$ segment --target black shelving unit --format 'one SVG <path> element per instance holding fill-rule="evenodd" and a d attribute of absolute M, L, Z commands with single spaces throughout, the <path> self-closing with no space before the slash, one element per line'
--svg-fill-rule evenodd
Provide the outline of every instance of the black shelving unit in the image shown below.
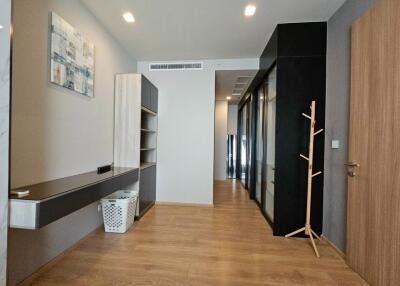
<path fill-rule="evenodd" d="M 140 153 L 140 165 L 139 196 L 139 217 L 143 216 L 154 204 L 156 200 L 156 195 L 157 153 L 157 130 L 158 124 L 157 120 L 158 102 L 158 89 L 142 74 L 141 97 L 141 130 Z"/>
<path fill-rule="evenodd" d="M 120 74 L 116 75 L 115 101 L 114 156 L 114 165 L 120 167 L 134 167 L 139 169 L 139 179 L 137 183 L 128 186 L 128 190 L 139 191 L 139 208 L 137 214 L 140 219 L 155 203 L 156 199 L 157 152 L 158 110 L 158 90 L 155 85 L 142 74 L 134 73 L 128 74 Z"/>

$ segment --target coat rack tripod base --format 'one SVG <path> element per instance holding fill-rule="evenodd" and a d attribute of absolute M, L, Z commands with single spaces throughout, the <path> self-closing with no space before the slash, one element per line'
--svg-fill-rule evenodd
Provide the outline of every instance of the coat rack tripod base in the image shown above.
<path fill-rule="evenodd" d="M 314 240 L 313 235 L 319 240 L 321 240 L 321 238 L 312 230 L 311 225 L 305 225 L 305 227 L 303 227 L 289 234 L 285 235 L 286 238 L 293 236 L 300 233 L 304 231 L 306 235 L 308 235 L 315 253 L 318 258 L 320 257 L 319 253 Z"/>
<path fill-rule="evenodd" d="M 306 222 L 305 226 L 289 234 L 285 235 L 287 238 L 303 232 L 308 236 L 310 240 L 315 253 L 318 258 L 320 257 L 319 253 L 314 240 L 313 236 L 319 240 L 321 239 L 313 230 L 311 226 L 311 209 L 312 179 L 317 176 L 323 173 L 320 171 L 314 174 L 313 171 L 313 160 L 314 138 L 315 136 L 323 131 L 323 128 L 315 132 L 315 112 L 316 104 L 313 100 L 310 107 L 311 111 L 311 116 L 303 113 L 302 115 L 310 120 L 311 124 L 310 126 L 309 149 L 309 153 L 308 158 L 300 153 L 300 157 L 308 161 L 308 168 L 307 191 L 307 203 L 306 218 Z"/>

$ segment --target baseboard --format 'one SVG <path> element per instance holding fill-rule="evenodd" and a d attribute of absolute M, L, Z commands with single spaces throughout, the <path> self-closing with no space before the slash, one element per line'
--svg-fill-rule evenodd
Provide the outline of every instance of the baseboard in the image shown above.
<path fill-rule="evenodd" d="M 72 251 L 83 241 L 88 238 L 91 234 L 101 229 L 103 229 L 103 225 L 101 225 L 90 232 L 71 246 L 62 252 L 54 258 L 45 264 L 43 265 L 33 273 L 16 285 L 21 286 L 26 286 L 31 285 L 36 278 L 48 270 Z"/>
<path fill-rule="evenodd" d="M 139 216 L 135 216 L 136 219 L 139 220 L 155 205 L 154 201 L 153 203 L 152 203 L 145 208 L 145 209 L 140 212 Z"/>
<path fill-rule="evenodd" d="M 343 259 L 346 259 L 346 257 L 345 253 L 341 250 L 327 238 L 323 235 L 321 235 L 321 238 L 329 244 Z"/>
<path fill-rule="evenodd" d="M 176 202 L 172 202 L 156 201 L 155 205 L 166 206 L 173 206 L 190 207 L 214 207 L 214 205 L 212 204 L 206 204 L 188 203 Z"/>

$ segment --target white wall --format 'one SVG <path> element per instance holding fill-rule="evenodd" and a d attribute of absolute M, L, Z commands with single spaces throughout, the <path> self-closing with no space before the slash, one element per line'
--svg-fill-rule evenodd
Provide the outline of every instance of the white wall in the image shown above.
<path fill-rule="evenodd" d="M 13 14 L 14 34 L 13 42 L 12 149 L 12 166 L 11 175 L 13 188 L 19 186 L 95 170 L 97 166 L 111 163 L 113 159 L 114 84 L 115 73 L 136 72 L 136 63 L 104 28 L 79 0 L 14 0 Z M 102 224 L 101 215 L 97 209 L 96 202 L 39 230 L 33 231 L 10 229 L 9 238 L 9 284 L 13 285 L 20 281 Z M 50 10 L 57 13 L 90 39 L 95 45 L 95 96 L 92 100 L 68 90 L 49 83 L 48 68 L 48 52 L 49 14 Z"/>
<path fill-rule="evenodd" d="M 238 113 L 238 105 L 237 105 L 232 104 L 228 105 L 228 125 L 227 127 L 229 136 L 230 135 L 237 135 L 237 131 Z"/>
<path fill-rule="evenodd" d="M 0 31 L 0 113 L 0 286 L 6 286 L 6 270 L 7 248 L 7 240 L 8 204 L 8 183 L 9 150 L 9 106 L 10 95 L 9 91 L 10 85 L 10 67 L 9 63 L 10 57 L 10 34 L 11 0 L 0 0 L 0 23 L 3 27 Z"/>
<path fill-rule="evenodd" d="M 214 130 L 215 92 L 215 70 L 258 69 L 259 59 L 235 59 L 233 60 L 204 60 L 204 70 L 198 71 L 149 71 L 149 62 L 138 62 L 138 72 L 145 74 L 159 89 L 158 147 L 157 192 L 157 201 L 208 204 L 213 204 L 213 164 Z"/>
<path fill-rule="evenodd" d="M 228 114 L 228 101 L 215 101 L 215 119 L 214 142 L 214 180 L 226 180 L 226 168 L 227 146 L 227 136 Z"/>

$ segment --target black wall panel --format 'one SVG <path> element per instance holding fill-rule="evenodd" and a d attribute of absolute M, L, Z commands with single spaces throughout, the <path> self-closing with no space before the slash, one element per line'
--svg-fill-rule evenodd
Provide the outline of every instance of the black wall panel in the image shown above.
<path fill-rule="evenodd" d="M 299 157 L 300 152 L 308 157 L 308 149 L 310 121 L 301 115 L 303 113 L 310 114 L 310 105 L 312 100 L 316 100 L 316 129 L 324 128 L 325 108 L 325 57 L 285 57 L 277 59 L 277 102 L 275 166 L 275 185 L 276 189 L 275 196 L 275 220 L 274 235 L 284 235 L 304 225 L 305 221 L 307 182 L 307 162 Z M 313 204 L 312 208 L 313 228 L 318 233 L 322 232 L 323 175 L 313 178 Z M 323 170 L 324 154 L 324 134 L 322 133 L 315 137 L 314 156 L 314 171 Z"/>

